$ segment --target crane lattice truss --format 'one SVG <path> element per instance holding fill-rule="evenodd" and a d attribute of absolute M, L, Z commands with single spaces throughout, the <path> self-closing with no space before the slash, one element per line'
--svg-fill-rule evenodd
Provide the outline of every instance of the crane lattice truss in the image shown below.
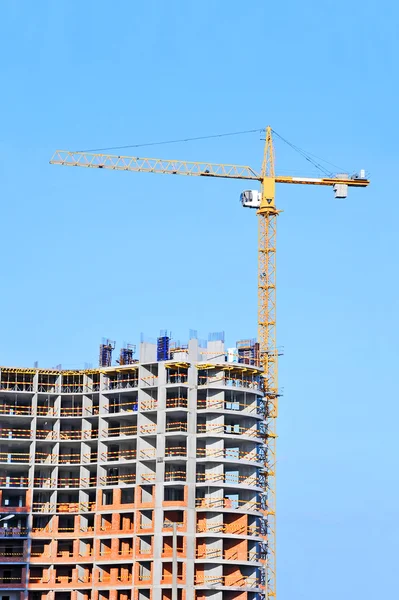
<path fill-rule="evenodd" d="M 259 239 L 258 248 L 258 338 L 265 385 L 266 422 L 265 430 L 267 451 L 265 461 L 266 482 L 265 487 L 267 526 L 265 533 L 267 550 L 267 572 L 265 580 L 265 588 L 266 598 L 274 598 L 276 594 L 276 440 L 276 421 L 278 414 L 278 352 L 276 342 L 276 230 L 278 211 L 275 205 L 275 183 L 331 186 L 366 187 L 370 182 L 364 178 L 341 176 L 317 178 L 285 176 L 276 176 L 274 169 L 274 152 L 271 127 L 267 127 L 266 132 L 264 153 L 261 173 L 246 165 L 221 164 L 153 158 L 144 158 L 87 152 L 76 152 L 57 150 L 49 163 L 61 165 L 138 172 L 192 176 L 212 177 L 259 181 L 262 187 L 259 205 L 257 206 Z"/>

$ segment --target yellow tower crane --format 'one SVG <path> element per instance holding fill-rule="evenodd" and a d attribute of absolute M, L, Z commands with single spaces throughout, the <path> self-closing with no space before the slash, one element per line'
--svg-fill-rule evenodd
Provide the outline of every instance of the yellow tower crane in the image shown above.
<path fill-rule="evenodd" d="M 335 192 L 335 198 L 346 198 L 348 187 L 365 187 L 370 184 L 363 171 L 351 177 L 346 175 L 318 178 L 283 176 L 275 176 L 274 151 L 271 127 L 266 127 L 263 162 L 260 174 L 249 166 L 134 157 L 87 152 L 56 151 L 49 164 L 150 173 L 240 179 L 260 182 L 261 191 L 249 190 L 241 193 L 241 201 L 244 207 L 257 209 L 258 221 L 258 335 L 260 359 L 263 370 L 266 411 L 266 502 L 267 530 L 266 539 L 267 553 L 265 585 L 266 598 L 276 598 L 276 421 L 278 414 L 278 353 L 276 343 L 276 224 L 279 211 L 275 204 L 275 183 L 332 186 Z"/>

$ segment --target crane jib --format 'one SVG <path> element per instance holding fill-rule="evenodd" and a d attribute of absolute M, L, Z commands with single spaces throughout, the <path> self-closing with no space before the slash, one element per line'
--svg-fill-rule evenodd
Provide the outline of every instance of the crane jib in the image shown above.
<path fill-rule="evenodd" d="M 223 164 L 151 158 L 146 158 L 66 151 L 56 150 L 49 164 L 80 167 L 164 174 L 238 179 L 258 181 L 262 182 L 264 178 L 252 168 L 246 165 Z M 369 180 L 356 177 L 351 178 L 333 177 L 325 178 L 308 177 L 278 176 L 273 177 L 265 177 L 272 179 L 277 183 L 330 186 L 341 184 L 353 187 L 365 187 L 369 186 Z"/>

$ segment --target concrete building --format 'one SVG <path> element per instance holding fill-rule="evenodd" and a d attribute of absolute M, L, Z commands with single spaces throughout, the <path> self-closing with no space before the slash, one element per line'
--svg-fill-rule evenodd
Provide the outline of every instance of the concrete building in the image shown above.
<path fill-rule="evenodd" d="M 73 371 L 50 369 L 1 367 L 0 376 L 0 600 L 258 600 L 265 593 L 265 560 L 264 464 L 265 457 L 264 404 L 255 344 L 238 343 L 238 349 L 225 349 L 223 340 L 214 338 L 205 345 L 192 338 L 185 347 L 172 346 L 165 336 L 156 344 L 141 343 L 139 360 L 133 360 L 131 352 L 128 364 Z"/>

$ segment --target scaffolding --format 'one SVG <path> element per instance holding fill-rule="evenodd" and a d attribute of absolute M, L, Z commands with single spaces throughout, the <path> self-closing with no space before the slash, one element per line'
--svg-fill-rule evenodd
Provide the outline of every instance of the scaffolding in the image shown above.
<path fill-rule="evenodd" d="M 116 342 L 108 339 L 103 338 L 102 343 L 100 346 L 99 357 L 99 367 L 110 367 L 112 364 L 112 353 L 115 348 Z"/>
<path fill-rule="evenodd" d="M 169 360 L 170 354 L 170 336 L 167 335 L 167 331 L 160 331 L 160 337 L 157 338 L 157 361 L 164 361 Z"/>
<path fill-rule="evenodd" d="M 256 339 L 246 339 L 237 341 L 236 345 L 238 352 L 238 362 L 255 366 L 260 366 L 259 357 L 259 344 Z"/>
<path fill-rule="evenodd" d="M 129 365 L 134 363 L 138 361 L 133 358 L 136 351 L 136 345 L 130 344 L 125 344 L 123 348 L 120 349 L 119 365 L 123 366 L 124 365 Z"/>

